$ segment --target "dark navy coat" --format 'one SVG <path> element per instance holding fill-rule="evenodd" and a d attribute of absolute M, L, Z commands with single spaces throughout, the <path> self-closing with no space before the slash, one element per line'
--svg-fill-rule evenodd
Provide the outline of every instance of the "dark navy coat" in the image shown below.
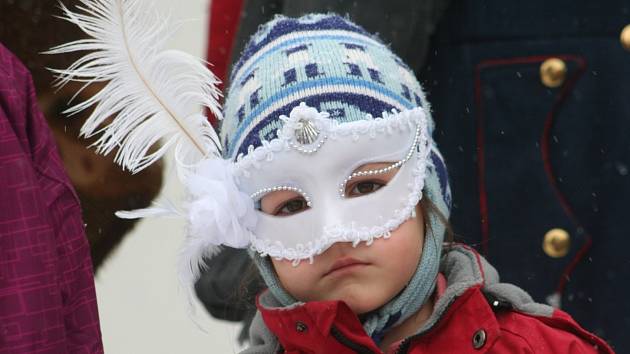
<path fill-rule="evenodd" d="M 503 281 L 517 284 L 527 290 L 538 301 L 551 300 L 573 316 L 581 325 L 608 340 L 621 353 L 630 353 L 630 340 L 627 334 L 630 327 L 630 207 L 630 51 L 625 49 L 619 35 L 630 22 L 630 1 L 542 1 L 512 2 L 492 1 L 453 1 L 441 20 L 425 65 L 420 76 L 432 104 L 437 127 L 435 136 L 448 164 L 453 194 L 452 224 L 464 242 L 474 245 L 501 271 Z M 552 229 L 561 229 L 569 235 L 568 254 L 552 258 L 543 249 L 545 235 Z M 560 59 L 566 71 L 559 74 L 558 87 L 549 87 L 542 82 L 541 66 L 550 58 Z"/>

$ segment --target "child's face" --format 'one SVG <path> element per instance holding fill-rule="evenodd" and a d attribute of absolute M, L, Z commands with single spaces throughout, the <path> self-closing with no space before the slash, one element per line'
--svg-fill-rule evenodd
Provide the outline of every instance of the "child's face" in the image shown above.
<path fill-rule="evenodd" d="M 415 217 L 408 220 L 392 232 L 390 239 L 378 238 L 369 246 L 361 242 L 356 248 L 350 243 L 336 243 L 323 253 L 314 257 L 314 262 L 303 261 L 297 266 L 293 266 L 291 261 L 284 260 L 280 261 L 272 258 L 272 262 L 284 289 L 297 299 L 301 301 L 334 300 L 343 300 L 355 313 L 360 314 L 374 310 L 385 304 L 401 291 L 409 282 L 419 263 L 423 247 L 424 223 L 421 212 L 417 210 Z M 261 200 L 261 207 L 264 212 L 289 216 L 306 208 L 306 204 L 299 201 L 300 196 L 288 191 L 270 193 Z M 349 184 L 345 195 L 352 197 L 359 197 L 376 191 L 394 177 L 396 170 L 387 174 L 360 177 Z M 390 164 L 366 164 L 357 170 L 379 169 Z"/>

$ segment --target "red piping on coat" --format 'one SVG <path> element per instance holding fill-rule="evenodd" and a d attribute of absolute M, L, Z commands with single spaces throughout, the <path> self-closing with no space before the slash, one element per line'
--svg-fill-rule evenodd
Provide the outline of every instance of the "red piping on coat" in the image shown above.
<path fill-rule="evenodd" d="M 477 109 L 476 139 L 477 143 L 478 178 L 482 241 L 482 248 L 484 255 L 488 256 L 489 240 L 489 227 L 487 197 L 485 181 L 485 163 L 483 127 L 485 114 L 481 95 L 482 91 L 481 76 L 481 71 L 486 68 L 518 64 L 527 64 L 538 63 L 553 57 L 577 63 L 578 69 L 566 82 L 562 87 L 560 93 L 556 98 L 546 118 L 541 139 L 541 154 L 546 175 L 563 209 L 575 225 L 585 230 L 585 242 L 564 270 L 555 291 L 562 294 L 570 275 L 576 266 L 586 254 L 592 245 L 592 237 L 581 224 L 564 195 L 558 187 L 549 154 L 549 137 L 555 116 L 571 90 L 586 68 L 586 62 L 583 57 L 571 55 L 549 55 L 545 56 L 537 56 L 484 60 L 475 67 L 475 102 Z"/>
<path fill-rule="evenodd" d="M 485 184 L 485 165 L 484 142 L 483 126 L 484 110 L 481 97 L 481 79 L 480 74 L 482 69 L 486 66 L 486 62 L 482 62 L 475 68 L 475 80 L 474 97 L 477 108 L 476 142 L 477 144 L 477 166 L 478 180 L 480 215 L 482 238 L 481 246 L 484 256 L 488 256 L 489 229 L 488 220 L 487 195 Z"/>
<path fill-rule="evenodd" d="M 563 193 L 559 189 L 550 159 L 549 146 L 549 140 L 555 117 L 557 112 L 575 85 L 586 69 L 586 62 L 582 57 L 566 55 L 557 57 L 563 60 L 570 60 L 577 63 L 577 70 L 575 74 L 570 77 L 562 87 L 560 94 L 557 96 L 551 110 L 548 114 L 545 123 L 543 133 L 541 137 L 541 150 L 545 171 L 549 181 L 566 214 L 572 219 L 573 223 L 584 230 L 585 234 L 585 242 L 565 269 L 555 291 L 562 294 L 573 270 L 586 254 L 592 245 L 592 236 L 582 225 Z"/>

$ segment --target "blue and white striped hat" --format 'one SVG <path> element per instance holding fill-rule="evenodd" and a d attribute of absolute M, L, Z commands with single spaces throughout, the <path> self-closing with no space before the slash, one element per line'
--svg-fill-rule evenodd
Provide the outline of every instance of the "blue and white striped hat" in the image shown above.
<path fill-rule="evenodd" d="M 230 85 L 224 106 L 224 119 L 221 129 L 221 136 L 225 158 L 233 160 L 240 154 L 246 155 L 250 146 L 257 147 L 277 137 L 277 133 L 284 123 L 279 116 L 289 115 L 291 110 L 302 102 L 321 111 L 327 111 L 331 118 L 341 123 L 366 119 L 367 113 L 376 118 L 392 110 L 403 111 L 422 106 L 430 119 L 430 111 L 422 89 L 413 72 L 386 45 L 357 25 L 342 17 L 331 14 L 312 14 L 297 19 L 280 16 L 261 27 L 246 46 L 238 62 L 234 65 L 230 80 Z M 425 186 L 431 199 L 444 215 L 448 216 L 451 200 L 445 164 L 433 142 L 432 162 Z M 431 118 L 429 132 L 433 132 L 433 122 Z"/>

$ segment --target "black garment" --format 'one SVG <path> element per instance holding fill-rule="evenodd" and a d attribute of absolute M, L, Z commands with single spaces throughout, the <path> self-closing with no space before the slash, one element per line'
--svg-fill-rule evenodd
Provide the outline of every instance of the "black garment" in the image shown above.
<path fill-rule="evenodd" d="M 202 275 L 195 285 L 196 294 L 206 309 L 213 317 L 230 321 L 244 321 L 244 326 L 239 336 L 239 341 L 247 340 L 247 331 L 256 311 L 255 296 L 266 287 L 255 266 L 245 250 L 224 247 L 222 251 L 211 259 L 207 260 L 208 268 L 202 272 Z"/>
<path fill-rule="evenodd" d="M 302 0 L 298 1 L 268 0 L 245 0 L 240 23 L 232 55 L 232 63 L 238 59 L 242 50 L 249 39 L 256 31 L 260 25 L 270 21 L 277 14 L 281 14 L 291 17 L 298 17 L 311 13 L 322 13 L 333 12 L 343 16 L 348 16 L 350 20 L 365 28 L 370 33 L 375 33 L 386 43 L 391 45 L 391 50 L 413 68 L 422 68 L 429 44 L 429 38 L 434 31 L 442 14 L 446 10 L 449 0 L 425 0 L 421 1 L 393 0 L 384 1 L 380 0 Z"/>
<path fill-rule="evenodd" d="M 620 32 L 630 21 L 630 1 L 542 1 L 516 2 L 467 0 L 452 3 L 440 24 L 421 77 L 433 108 L 437 129 L 434 135 L 448 165 L 453 197 L 452 224 L 465 243 L 474 244 L 501 272 L 503 281 L 518 284 L 541 302 L 554 292 L 562 290 L 561 307 L 587 329 L 604 338 L 620 353 L 630 352 L 630 340 L 626 334 L 630 324 L 630 303 L 624 300 L 630 293 L 630 265 L 627 204 L 630 200 L 630 100 L 630 53 L 620 44 Z M 544 235 L 552 228 L 566 229 L 572 239 L 569 252 L 565 257 L 551 258 L 542 249 Z M 565 82 L 557 88 L 546 87 L 541 81 L 540 66 L 552 56 L 563 60 L 567 69 Z"/>

